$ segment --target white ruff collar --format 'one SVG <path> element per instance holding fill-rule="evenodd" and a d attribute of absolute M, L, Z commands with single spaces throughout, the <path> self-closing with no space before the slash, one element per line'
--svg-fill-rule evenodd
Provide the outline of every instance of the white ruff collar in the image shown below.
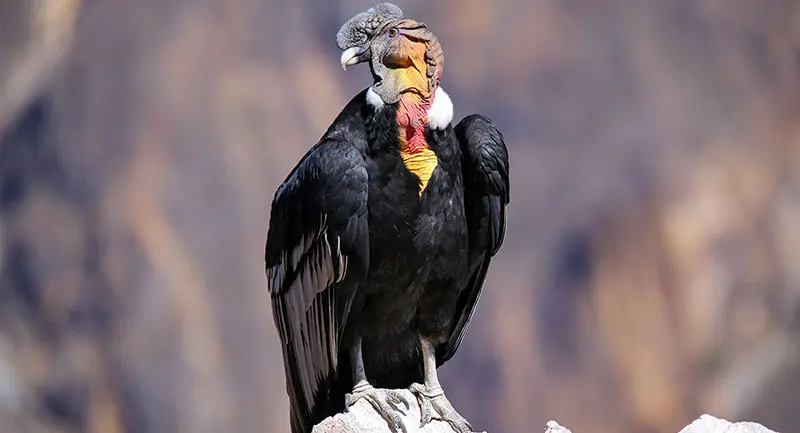
<path fill-rule="evenodd" d="M 432 105 L 427 112 L 428 120 L 428 126 L 433 129 L 445 129 L 451 123 L 453 116 L 453 104 L 449 96 L 441 87 L 437 87 Z M 376 111 L 381 109 L 385 104 L 378 94 L 370 87 L 366 94 L 367 103 L 373 107 Z"/>

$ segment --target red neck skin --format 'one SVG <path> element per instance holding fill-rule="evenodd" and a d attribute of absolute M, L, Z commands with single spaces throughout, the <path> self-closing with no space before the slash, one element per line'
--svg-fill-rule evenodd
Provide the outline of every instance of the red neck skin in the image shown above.
<path fill-rule="evenodd" d="M 435 90 L 431 92 L 431 97 L 423 98 L 420 94 L 409 92 L 404 94 L 400 97 L 397 115 L 397 120 L 401 136 L 401 150 L 410 153 L 416 153 L 428 148 L 428 144 L 425 139 L 424 130 L 428 120 L 427 113 L 433 102 Z"/>

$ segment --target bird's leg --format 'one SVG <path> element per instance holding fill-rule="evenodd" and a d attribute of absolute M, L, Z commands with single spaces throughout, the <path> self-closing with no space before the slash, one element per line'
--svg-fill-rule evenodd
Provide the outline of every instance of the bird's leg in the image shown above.
<path fill-rule="evenodd" d="M 386 421 L 390 427 L 397 431 L 408 432 L 398 412 L 400 412 L 399 405 L 402 404 L 408 408 L 408 403 L 399 392 L 387 389 L 378 389 L 373 387 L 368 381 L 366 377 L 361 346 L 361 339 L 359 336 L 350 350 L 350 357 L 352 366 L 354 386 L 352 392 L 345 395 L 346 408 L 347 410 L 362 398 L 369 402 L 372 406 Z"/>
<path fill-rule="evenodd" d="M 420 405 L 421 415 L 421 427 L 428 423 L 434 418 L 433 409 L 438 414 L 437 418 L 447 422 L 459 433 L 469 433 L 473 432 L 471 425 L 454 408 L 446 397 L 438 379 L 436 364 L 435 348 L 432 343 L 423 337 L 420 337 L 421 350 L 424 370 L 424 384 L 415 383 L 408 389 L 417 396 Z"/>

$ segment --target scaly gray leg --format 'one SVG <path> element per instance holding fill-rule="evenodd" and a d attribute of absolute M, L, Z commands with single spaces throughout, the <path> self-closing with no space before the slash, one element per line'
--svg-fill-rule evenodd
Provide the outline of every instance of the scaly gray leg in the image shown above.
<path fill-rule="evenodd" d="M 410 386 L 409 390 L 417 396 L 421 410 L 421 421 L 420 428 L 430 422 L 433 418 L 433 409 L 440 415 L 436 418 L 448 422 L 458 433 L 473 433 L 472 427 L 467 420 L 458 413 L 446 397 L 438 379 L 436 366 L 435 349 L 432 343 L 420 336 L 421 349 L 424 369 L 424 384 L 415 383 Z"/>
<path fill-rule="evenodd" d="M 360 336 L 350 351 L 350 357 L 352 366 L 354 383 L 352 393 L 346 394 L 345 399 L 347 409 L 354 405 L 357 401 L 363 398 L 384 418 L 390 427 L 397 431 L 408 432 L 399 414 L 399 405 L 404 404 L 408 409 L 408 403 L 399 392 L 393 390 L 383 389 L 378 389 L 369 384 L 365 372 L 361 347 L 361 340 Z"/>

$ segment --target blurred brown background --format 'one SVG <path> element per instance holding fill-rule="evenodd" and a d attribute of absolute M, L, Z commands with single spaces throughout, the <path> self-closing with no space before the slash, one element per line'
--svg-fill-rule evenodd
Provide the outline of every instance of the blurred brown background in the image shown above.
<path fill-rule="evenodd" d="M 502 126 L 512 158 L 512 200 L 506 244 L 494 262 L 480 307 L 458 356 L 440 370 L 451 400 L 475 426 L 495 433 L 537 431 L 551 418 L 579 432 L 675 432 L 704 411 L 726 418 L 755 420 L 782 432 L 797 431 L 800 416 L 800 2 L 789 0 L 572 0 L 398 2 L 407 15 L 428 23 L 442 40 L 447 60 L 443 85 L 454 101 L 457 119 L 476 111 L 490 116 Z M 270 200 L 279 182 L 320 135 L 351 96 L 371 83 L 367 67 L 340 70 L 334 36 L 342 22 L 375 3 L 362 0 L 0 0 L 0 432 L 130 432 L 243 433 L 286 432 L 288 424 L 282 362 L 266 291 L 263 252 Z"/>

